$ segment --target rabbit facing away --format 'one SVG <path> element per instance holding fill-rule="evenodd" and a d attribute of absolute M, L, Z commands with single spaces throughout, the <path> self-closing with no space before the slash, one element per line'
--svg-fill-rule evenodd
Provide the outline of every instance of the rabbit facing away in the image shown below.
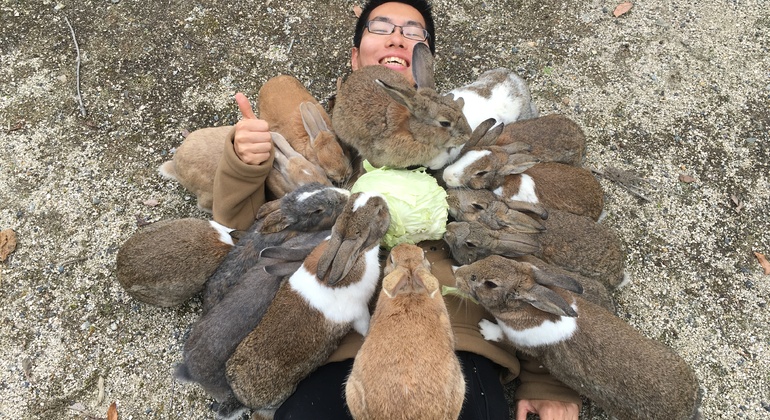
<path fill-rule="evenodd" d="M 219 126 L 200 129 L 191 132 L 177 149 L 172 159 L 163 163 L 159 168 L 159 174 L 165 178 L 175 180 L 197 197 L 197 208 L 212 214 L 214 176 L 225 146 L 224 140 L 230 137 L 233 126 Z"/>
<path fill-rule="evenodd" d="M 207 281 L 203 297 L 203 311 L 204 315 L 212 308 L 230 291 L 235 289 L 234 285 L 246 279 L 243 275 L 257 263 L 264 248 L 280 245 L 294 236 L 312 237 L 302 232 L 328 231 L 332 227 L 344 208 L 350 195 L 348 190 L 311 183 L 300 187 L 281 198 L 266 203 L 258 210 L 256 222 L 240 237 L 238 242 L 219 265 Z M 319 242 L 308 241 L 304 246 L 312 248 Z"/>
<path fill-rule="evenodd" d="M 443 238 L 449 246 L 453 257 L 462 264 L 468 264 L 491 255 L 499 255 L 512 258 L 527 255 L 532 255 L 565 269 L 599 281 L 606 287 L 612 289 L 620 287 L 628 281 L 625 271 L 625 252 L 619 239 L 613 230 L 586 217 L 557 210 L 551 210 L 548 219 L 543 221 L 544 230 L 538 233 L 526 234 L 491 227 L 479 221 L 461 222 L 450 222 Z"/>
<path fill-rule="evenodd" d="M 275 196 L 279 198 L 296 189 L 300 186 L 310 183 L 316 183 L 331 186 L 331 183 L 322 169 L 317 165 L 308 160 L 306 157 L 294 150 L 285 137 L 276 132 L 271 132 L 271 139 L 275 147 L 274 152 L 273 169 L 268 174 L 265 183 L 269 191 Z"/>
<path fill-rule="evenodd" d="M 352 174 L 352 167 L 348 153 L 343 149 L 336 136 L 329 128 L 331 120 L 323 108 L 318 102 L 296 78 L 284 74 L 270 79 L 259 89 L 259 116 L 268 122 L 270 130 L 281 134 L 287 139 L 292 148 L 322 169 L 327 177 L 337 186 L 344 186 Z"/>
<path fill-rule="evenodd" d="M 378 194 L 356 193 L 351 196 L 332 229 L 330 238 L 315 247 L 299 269 L 283 282 L 259 324 L 243 339 L 227 362 L 226 371 L 227 380 L 239 401 L 263 414 L 269 415 L 293 392 L 298 382 L 322 364 L 336 347 L 343 336 L 352 328 L 363 335 L 367 333 L 370 315 L 368 304 L 375 291 L 380 275 L 378 254 L 380 240 L 387 230 L 390 220 L 386 200 Z"/>
<path fill-rule="evenodd" d="M 351 73 L 342 83 L 338 90 L 332 118 L 333 127 L 342 142 L 353 147 L 374 166 L 407 167 L 417 165 L 426 166 L 432 169 L 439 169 L 455 157 L 459 147 L 469 140 L 472 132 L 462 112 L 462 100 L 455 101 L 450 95 L 441 95 L 436 92 L 433 76 L 433 58 L 427 45 L 417 43 L 413 49 L 412 67 L 414 78 L 418 86 L 416 90 L 397 72 L 379 65 L 367 66 Z"/>
<path fill-rule="evenodd" d="M 230 234 L 231 230 L 215 222 L 191 218 L 183 218 L 157 222 L 144 227 L 133 234 L 119 249 L 116 260 L 116 276 L 118 281 L 130 296 L 142 302 L 157 306 L 166 307 L 176 306 L 184 302 L 203 289 L 206 281 L 234 246 L 234 242 Z"/>
<path fill-rule="evenodd" d="M 699 419 L 700 388 L 693 370 L 682 358 L 664 344 L 644 336 L 618 317 L 570 292 L 580 293 L 580 286 L 572 278 L 547 273 L 530 265 L 497 256 L 490 257 L 454 271 L 458 287 L 473 297 L 496 318 L 497 324 L 486 320 L 480 323 L 482 335 L 488 340 L 500 341 L 507 340 L 520 350 L 538 359 L 554 377 L 595 402 L 612 416 L 624 419 Z"/>
<path fill-rule="evenodd" d="M 514 72 L 506 68 L 499 68 L 483 72 L 477 80 L 465 86 L 449 91 L 456 98 L 460 98 L 464 100 L 463 112 L 471 129 L 475 129 L 481 122 L 488 118 L 493 118 L 498 122 L 506 125 L 513 122 L 538 117 L 538 112 L 536 106 L 532 101 L 531 93 L 525 81 Z"/>
<path fill-rule="evenodd" d="M 440 420 L 458 418 L 464 401 L 465 383 L 459 362 L 454 351 L 454 337 L 438 279 L 431 274 L 430 265 L 419 246 L 408 244 L 399 244 L 391 250 L 376 307 L 371 319 L 369 332 L 356 356 L 345 389 L 346 403 L 355 419 L 385 420 L 409 419 L 422 420 L 433 419 Z"/>
<path fill-rule="evenodd" d="M 510 146 L 488 146 L 484 148 L 473 148 L 443 170 L 443 179 L 448 187 L 468 187 L 476 189 L 490 189 L 496 194 L 509 199 L 541 203 L 546 207 L 568 211 L 572 213 L 588 216 L 597 221 L 602 213 L 604 204 L 602 186 L 589 170 L 582 168 L 555 162 L 536 163 L 535 159 L 527 160 L 516 153 L 510 154 Z M 500 157 L 507 154 L 507 159 Z"/>

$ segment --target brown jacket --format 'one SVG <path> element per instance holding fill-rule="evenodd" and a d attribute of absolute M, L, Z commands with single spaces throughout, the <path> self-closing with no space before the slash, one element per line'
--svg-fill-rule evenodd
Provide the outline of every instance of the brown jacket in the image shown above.
<path fill-rule="evenodd" d="M 518 376 L 522 381 L 515 394 L 516 399 L 541 399 L 570 402 L 581 404 L 580 396 L 576 392 L 557 381 L 536 361 L 527 359 L 520 355 L 518 359 L 514 349 L 503 344 L 487 341 L 481 336 L 478 323 L 482 319 L 494 319 L 480 306 L 453 296 L 446 296 L 445 300 L 455 336 L 457 350 L 467 351 L 484 356 L 505 368 L 501 377 L 501 382 L 506 383 Z M 226 146 L 216 174 L 214 188 L 214 220 L 226 226 L 237 229 L 247 229 L 254 221 L 257 210 L 265 201 L 265 179 L 272 164 L 272 158 L 258 166 L 249 166 L 239 160 L 232 148 L 232 131 L 229 139 L 222 139 Z M 447 245 L 442 241 L 427 241 L 419 244 L 424 249 L 431 266 L 432 273 L 445 285 L 454 286 L 454 277 L 451 270 L 451 265 L 458 265 L 451 258 Z M 343 339 L 339 347 L 330 357 L 328 362 L 344 360 L 355 356 L 363 341 L 363 337 L 353 331 Z"/>

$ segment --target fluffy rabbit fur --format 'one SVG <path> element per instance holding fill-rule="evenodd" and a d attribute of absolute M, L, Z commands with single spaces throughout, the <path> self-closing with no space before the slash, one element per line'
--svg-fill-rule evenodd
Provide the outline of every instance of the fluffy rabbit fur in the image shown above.
<path fill-rule="evenodd" d="M 476 190 L 464 188 L 449 188 L 447 192 L 448 212 L 457 221 L 477 221 L 491 228 L 496 230 L 505 228 L 520 233 L 537 233 L 542 231 L 546 228 L 536 219 L 547 219 L 548 213 L 544 207 L 538 203 L 508 200 L 484 189 Z"/>
<path fill-rule="evenodd" d="M 273 412 L 294 390 L 297 383 L 325 361 L 351 327 L 365 336 L 369 322 L 369 301 L 373 295 L 380 276 L 378 253 L 379 242 L 389 226 L 390 218 L 385 200 L 379 195 L 358 193 L 352 195 L 333 228 L 330 239 L 317 246 L 305 260 L 302 266 L 282 284 L 263 318 L 238 346 L 226 365 L 227 379 L 239 401 L 266 414 Z"/>
<path fill-rule="evenodd" d="M 529 89 L 525 81 L 515 73 L 505 68 L 499 68 L 483 72 L 477 80 L 465 86 L 455 89 L 450 92 L 455 98 L 462 98 L 464 102 L 463 112 L 471 128 L 474 129 L 487 118 L 493 118 L 499 123 L 508 124 L 520 120 L 524 120 L 537 117 L 538 111 L 532 99 Z"/>
<path fill-rule="evenodd" d="M 424 257 L 422 249 L 416 245 L 400 244 L 391 250 L 376 308 L 371 320 L 369 332 L 355 359 L 345 390 L 347 404 L 354 418 L 376 420 L 429 420 L 458 419 L 464 399 L 465 384 L 460 365 L 454 351 L 454 338 L 438 280 L 430 271 L 430 264 Z"/>
<path fill-rule="evenodd" d="M 157 222 L 144 227 L 133 234 L 118 250 L 116 265 L 116 277 L 121 285 L 133 298 L 152 305 L 166 307 L 177 306 L 202 290 L 207 279 L 214 272 L 233 246 L 233 240 L 229 235 L 230 230 L 217 223 L 193 218 L 186 218 Z"/>
<path fill-rule="evenodd" d="M 172 159 L 162 164 L 159 168 L 159 172 L 163 177 L 175 180 L 197 197 L 197 205 L 202 210 L 212 214 L 214 176 L 225 146 L 224 139 L 229 138 L 229 134 L 233 129 L 232 125 L 199 129 L 189 134 L 177 149 Z"/>
<path fill-rule="evenodd" d="M 268 122 L 270 130 L 282 134 L 296 151 L 307 158 L 311 162 L 322 168 L 329 180 L 338 186 L 344 186 L 352 174 L 352 168 L 348 153 L 344 150 L 333 132 L 327 128 L 331 125 L 331 120 L 321 105 L 310 95 L 305 87 L 294 77 L 283 75 L 269 79 L 259 91 L 259 116 Z"/>
<path fill-rule="evenodd" d="M 533 255 L 550 263 L 601 282 L 605 287 L 614 288 L 622 286 L 627 280 L 624 270 L 625 254 L 622 244 L 613 230 L 588 218 L 553 209 L 543 224 L 546 229 L 539 233 L 525 234 L 514 232 L 507 228 L 497 229 L 489 226 L 480 221 L 462 222 L 452 222 L 448 224 L 444 239 L 450 247 L 453 257 L 462 264 L 468 264 L 491 255 L 500 255 L 508 257 L 517 257 L 525 255 Z"/>
<path fill-rule="evenodd" d="M 496 141 L 497 146 L 512 143 L 522 143 L 531 146 L 530 154 L 543 162 L 557 162 L 575 166 L 581 166 L 584 160 L 586 151 L 586 139 L 583 130 L 573 121 L 565 116 L 558 114 L 552 114 L 536 118 L 517 121 L 511 124 L 507 124 Z"/>
<path fill-rule="evenodd" d="M 481 331 L 486 339 L 495 341 L 508 340 L 517 348 L 542 362 L 553 376 L 598 404 L 611 415 L 623 419 L 699 419 L 700 390 L 696 376 L 688 364 L 667 346 L 644 336 L 616 316 L 568 291 L 580 292 L 579 285 L 570 277 L 548 274 L 528 264 L 493 256 L 456 270 L 455 275 L 458 287 L 477 299 L 497 320 L 497 324 L 485 320 L 480 323 Z"/>
<path fill-rule="evenodd" d="M 603 192 L 598 181 L 589 170 L 569 165 L 553 162 L 547 162 L 536 164 L 534 160 L 527 161 L 516 154 L 510 154 L 508 146 L 489 146 L 485 148 L 474 148 L 470 150 L 443 171 L 443 179 L 448 187 L 468 187 L 476 189 L 490 189 L 496 194 L 509 199 L 541 203 L 546 207 L 568 211 L 572 213 L 588 216 L 595 220 L 599 219 L 603 209 Z"/>
<path fill-rule="evenodd" d="M 412 63 L 413 73 L 418 87 L 416 91 L 399 73 L 381 66 L 367 66 L 351 73 L 338 89 L 332 120 L 334 129 L 341 141 L 353 147 L 374 166 L 407 167 L 420 164 L 437 170 L 454 158 L 452 152 L 470 139 L 471 130 L 462 112 L 462 101 L 454 101 L 450 95 L 441 96 L 436 92 L 433 77 L 433 58 L 428 47 L 419 43 L 414 46 Z"/>
<path fill-rule="evenodd" d="M 332 227 L 338 217 L 342 212 L 351 192 L 347 190 L 314 184 L 307 184 L 291 192 L 279 200 L 269 201 L 259 209 L 255 223 L 243 235 L 208 280 L 203 297 L 203 314 L 205 314 L 219 302 L 242 279 L 244 274 L 258 262 L 261 251 L 265 248 L 278 245 L 302 232 L 326 231 Z M 317 242 L 304 245 L 308 253 Z"/>

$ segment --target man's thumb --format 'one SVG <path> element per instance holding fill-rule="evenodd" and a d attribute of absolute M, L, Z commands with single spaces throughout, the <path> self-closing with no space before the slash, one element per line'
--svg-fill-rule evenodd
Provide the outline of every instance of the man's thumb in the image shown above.
<path fill-rule="evenodd" d="M 257 118 L 254 113 L 249 100 L 243 93 L 239 92 L 235 96 L 235 100 L 241 113 L 242 113 L 243 118 L 248 119 L 255 119 Z"/>

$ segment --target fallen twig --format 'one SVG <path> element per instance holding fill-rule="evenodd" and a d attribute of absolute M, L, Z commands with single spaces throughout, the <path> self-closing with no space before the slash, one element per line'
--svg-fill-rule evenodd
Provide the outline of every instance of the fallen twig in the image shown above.
<path fill-rule="evenodd" d="M 82 101 L 82 98 L 80 90 L 80 63 L 81 61 L 79 48 L 75 34 L 74 30 L 67 17 L 65 16 L 64 18 L 69 28 L 75 47 L 77 56 L 76 59 L 76 90 L 81 116 L 86 117 L 86 111 Z"/>

